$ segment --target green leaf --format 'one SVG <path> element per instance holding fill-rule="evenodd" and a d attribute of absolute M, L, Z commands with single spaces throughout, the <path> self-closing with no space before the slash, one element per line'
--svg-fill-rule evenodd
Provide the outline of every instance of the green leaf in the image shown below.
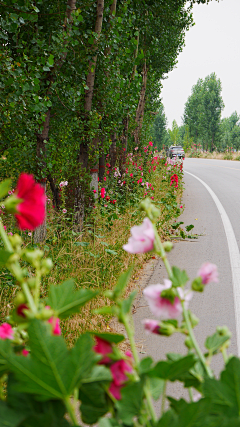
<path fill-rule="evenodd" d="M 192 403 L 183 405 L 178 415 L 179 419 L 178 420 L 177 427 L 203 427 L 201 426 L 208 427 L 212 426 L 212 424 L 209 424 L 210 419 L 209 418 L 209 411 L 211 403 L 210 400 L 206 399 L 202 399 L 196 403 Z"/>
<path fill-rule="evenodd" d="M 176 230 L 181 224 L 184 224 L 184 222 L 178 222 L 176 223 L 171 225 L 172 228 Z"/>
<path fill-rule="evenodd" d="M 8 406 L 6 402 L 0 401 L 0 427 L 17 427 L 25 417 L 26 416 L 19 411 L 16 411 Z"/>
<path fill-rule="evenodd" d="M 121 389 L 121 400 L 119 400 L 115 403 L 118 412 L 118 416 L 124 424 L 129 425 L 133 424 L 133 417 L 138 416 L 140 413 L 143 402 L 143 384 L 140 380 L 139 382 L 133 383 L 126 386 Z"/>
<path fill-rule="evenodd" d="M 187 232 L 188 232 L 194 228 L 194 224 L 193 226 L 192 224 L 185 227 L 185 228 Z"/>
<path fill-rule="evenodd" d="M 170 427 L 168 426 L 174 427 L 178 427 L 177 420 L 178 417 L 177 416 L 174 412 L 173 410 L 167 410 L 169 411 L 165 412 L 156 425 L 156 427 Z"/>
<path fill-rule="evenodd" d="M 9 258 L 13 253 L 14 252 L 9 252 L 4 250 L 0 250 L 0 265 L 5 265 Z"/>
<path fill-rule="evenodd" d="M 163 379 L 157 378 L 149 378 L 150 390 L 152 397 L 154 400 L 158 400 L 159 398 L 162 394 L 164 390 L 165 381 Z"/>
<path fill-rule="evenodd" d="M 84 386 L 80 388 L 79 393 L 79 398 L 81 402 L 80 408 L 82 421 L 86 424 L 93 424 L 97 422 L 99 418 L 106 414 L 109 408 L 106 394 L 101 384 L 97 383 L 92 383 L 88 384 L 84 384 Z"/>
<path fill-rule="evenodd" d="M 121 302 L 121 306 L 124 314 L 128 314 L 130 312 L 132 305 L 132 304 L 138 292 L 137 290 L 136 290 L 132 292 L 127 299 L 125 299 Z"/>
<path fill-rule="evenodd" d="M 0 199 L 1 199 L 7 195 L 11 188 L 11 179 L 6 179 L 0 183 Z"/>
<path fill-rule="evenodd" d="M 49 305 L 56 313 L 60 318 L 65 318 L 79 311 L 79 308 L 83 306 L 87 302 L 96 296 L 97 292 L 92 291 L 88 289 L 80 289 L 74 292 L 74 280 L 70 279 L 57 286 L 53 285 L 50 286 L 49 295 L 46 301 L 46 305 Z"/>
<path fill-rule="evenodd" d="M 115 251 L 110 249 L 105 249 L 105 252 L 112 255 L 117 255 L 119 254 Z"/>
<path fill-rule="evenodd" d="M 82 381 L 84 384 L 92 382 L 106 382 L 112 381 L 112 376 L 110 370 L 106 367 L 102 365 L 95 365 L 93 369 L 90 376 Z"/>
<path fill-rule="evenodd" d="M 213 403 L 213 409 L 215 413 L 219 414 L 223 414 L 229 417 L 235 417 L 239 416 L 240 410 L 240 362 L 238 358 L 232 357 L 228 363 L 227 362 L 226 368 L 221 374 L 220 380 L 212 379 L 206 379 L 203 385 L 203 392 L 205 397 L 211 399 Z"/>
<path fill-rule="evenodd" d="M 193 354 L 182 357 L 175 361 L 162 361 L 158 362 L 154 368 L 149 372 L 149 376 L 161 378 L 167 380 L 174 381 L 178 379 L 180 379 L 181 375 L 182 375 L 188 372 L 194 365 L 196 361 L 196 360 Z"/>
<path fill-rule="evenodd" d="M 180 287 L 185 285 L 189 279 L 185 270 L 181 270 L 177 267 L 173 266 L 172 269 L 173 274 L 172 283 L 174 287 Z"/>
<path fill-rule="evenodd" d="M 46 324 L 36 319 L 32 321 L 28 330 L 29 336 L 29 340 L 28 344 L 31 351 L 28 357 L 21 356 L 5 350 L 0 340 L 0 354 L 2 358 L 6 360 L 17 381 L 14 389 L 19 392 L 34 394 L 41 400 L 56 399 L 63 399 L 71 395 L 75 387 L 79 387 L 83 380 L 90 376 L 93 367 L 98 359 L 92 348 L 93 346 L 93 341 L 90 335 L 86 334 L 81 336 L 71 350 L 68 350 L 64 338 L 60 336 L 54 336 L 50 335 L 50 330 Z"/>
<path fill-rule="evenodd" d="M 147 357 L 145 358 L 140 361 L 139 370 L 139 374 L 142 375 L 147 373 L 152 369 L 153 359 L 151 357 Z"/>
<path fill-rule="evenodd" d="M 112 298 L 117 298 L 121 296 L 125 289 L 128 284 L 132 274 L 133 268 L 134 267 L 130 267 L 127 271 L 122 274 L 121 274 L 113 291 L 114 293 L 114 297 Z"/>
<path fill-rule="evenodd" d="M 48 57 L 48 62 L 50 66 L 53 66 L 54 64 L 54 55 L 50 54 L 49 59 Z"/>
<path fill-rule="evenodd" d="M 90 332 L 92 334 L 99 337 L 108 342 L 111 343 L 117 344 L 121 342 L 125 339 L 124 335 L 118 334 L 106 333 Z"/>
<path fill-rule="evenodd" d="M 89 244 L 89 242 L 74 242 L 74 245 L 78 246 L 87 247 Z"/>
<path fill-rule="evenodd" d="M 230 337 L 226 335 L 221 335 L 217 332 L 216 332 L 211 336 L 207 337 L 207 338 L 205 342 L 205 347 L 210 351 L 213 353 L 217 351 L 225 342 L 229 340 Z"/>

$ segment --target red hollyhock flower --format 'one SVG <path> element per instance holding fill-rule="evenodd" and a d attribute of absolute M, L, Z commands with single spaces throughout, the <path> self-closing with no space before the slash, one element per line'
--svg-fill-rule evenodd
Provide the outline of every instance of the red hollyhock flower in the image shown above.
<path fill-rule="evenodd" d="M 16 208 L 18 213 L 15 213 L 19 228 L 23 230 L 28 229 L 33 230 L 43 223 L 46 214 L 45 209 L 46 198 L 45 194 L 44 189 L 41 185 L 36 183 L 33 176 L 25 173 L 22 173 L 19 178 L 16 189 L 15 194 L 17 198 L 22 199 Z"/>

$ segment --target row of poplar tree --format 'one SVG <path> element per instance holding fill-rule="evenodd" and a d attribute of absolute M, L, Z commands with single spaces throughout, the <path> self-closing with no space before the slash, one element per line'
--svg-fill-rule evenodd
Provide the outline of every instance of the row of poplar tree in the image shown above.
<path fill-rule="evenodd" d="M 49 181 L 55 202 L 58 208 L 58 183 L 63 179 L 74 182 L 72 195 L 76 221 L 83 219 L 83 208 L 86 189 L 90 184 L 97 189 L 98 177 L 102 178 L 105 162 L 105 156 L 109 153 L 111 167 L 118 163 L 120 171 L 124 172 L 125 157 L 128 149 L 141 144 L 160 106 L 161 79 L 175 66 L 178 53 L 183 49 L 185 32 L 192 24 L 192 3 L 207 3 L 209 0 L 198 0 L 190 2 L 186 0 L 31 0 L 3 0 L 0 4 L 0 100 L 1 176 L 17 176 L 20 170 L 32 172 L 43 182 Z"/>

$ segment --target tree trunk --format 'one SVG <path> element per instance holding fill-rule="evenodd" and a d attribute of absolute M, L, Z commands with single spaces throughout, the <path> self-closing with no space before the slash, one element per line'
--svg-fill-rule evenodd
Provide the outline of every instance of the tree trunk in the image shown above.
<path fill-rule="evenodd" d="M 123 125 L 124 125 L 122 137 L 122 142 L 120 156 L 119 163 L 119 167 L 121 175 L 122 175 L 125 173 L 126 165 L 126 157 L 127 149 L 128 135 L 128 131 L 129 119 L 128 114 L 123 120 Z"/>
<path fill-rule="evenodd" d="M 95 27 L 94 31 L 97 35 L 93 45 L 93 56 L 89 63 L 88 76 L 87 74 L 86 84 L 88 88 L 85 92 L 85 99 L 84 108 L 86 113 L 85 118 L 86 122 L 85 129 L 86 134 L 88 134 L 88 130 L 89 114 L 92 108 L 93 93 L 94 89 L 95 73 L 97 62 L 97 52 L 99 40 L 101 34 L 103 18 L 104 4 L 104 0 L 97 0 L 97 18 L 95 23 Z M 74 220 L 76 227 L 82 229 L 84 217 L 85 189 L 85 185 L 81 184 L 81 180 L 79 179 L 77 184 L 75 202 L 75 211 Z M 79 162 L 83 168 L 87 167 L 88 159 L 88 152 L 90 140 L 86 142 L 80 146 Z M 96 190 L 99 188 L 96 186 L 96 182 L 98 182 L 98 172 L 93 170 L 98 168 L 98 166 L 92 169 L 92 178 L 90 186 L 93 185 Z M 86 136 L 86 141 L 88 138 Z"/>
<path fill-rule="evenodd" d="M 141 90 L 140 95 L 139 103 L 137 108 L 136 117 L 136 128 L 134 132 L 134 136 L 135 144 L 138 145 L 139 143 L 140 134 L 142 127 L 143 119 L 144 115 L 145 99 L 146 95 L 147 77 L 146 59 L 145 59 L 143 67 L 142 74 L 143 77 Z"/>
<path fill-rule="evenodd" d="M 44 174 L 46 177 L 46 143 L 48 140 L 49 132 L 49 128 L 51 109 L 49 108 L 47 112 L 45 117 L 45 121 L 43 125 L 43 129 L 41 134 L 37 134 L 37 147 L 36 149 L 38 161 L 38 170 L 40 171 L 45 170 Z M 34 233 L 34 243 L 39 243 L 44 241 L 46 237 L 46 218 L 45 221 L 37 228 L 36 229 Z M 44 178 L 40 180 L 40 184 L 43 186 L 45 191 L 46 191 L 46 179 Z"/>
<path fill-rule="evenodd" d="M 102 182 L 103 180 L 104 175 L 105 171 L 105 154 L 103 153 L 101 157 L 99 159 L 99 181 Z"/>
<path fill-rule="evenodd" d="M 110 147 L 110 161 L 111 169 L 113 170 L 115 168 L 117 156 L 116 141 L 116 132 L 114 132 L 111 137 L 112 143 Z"/>
<path fill-rule="evenodd" d="M 96 159 L 90 170 L 91 178 L 90 189 L 93 190 L 94 190 L 94 197 L 97 201 L 98 197 L 98 184 L 99 164 L 99 157 L 98 153 L 96 156 L 96 152 L 98 151 L 99 145 L 99 137 L 93 139 L 93 143 L 92 144 L 94 152 L 92 157 Z"/>

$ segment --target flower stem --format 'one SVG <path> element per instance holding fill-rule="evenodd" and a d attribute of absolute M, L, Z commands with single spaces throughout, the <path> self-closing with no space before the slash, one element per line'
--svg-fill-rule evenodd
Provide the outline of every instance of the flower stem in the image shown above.
<path fill-rule="evenodd" d="M 227 365 L 229 358 L 227 354 L 226 347 L 222 347 L 221 350 L 221 351 L 225 365 L 226 363 Z"/>
<path fill-rule="evenodd" d="M 139 363 L 139 358 L 134 338 L 134 332 L 133 327 L 130 326 L 130 323 L 128 318 L 124 315 L 122 320 L 128 336 L 130 342 L 131 348 L 136 366 L 138 367 Z M 148 379 L 144 387 L 144 392 L 146 399 L 147 403 L 148 411 L 154 422 L 158 421 L 157 420 L 154 408 L 152 402 L 152 401 L 149 384 Z"/>
<path fill-rule="evenodd" d="M 8 238 L 7 233 L 6 233 L 1 220 L 0 221 L 0 234 L 1 236 L 6 250 L 10 252 L 13 252 L 13 249 L 11 244 Z"/>
<path fill-rule="evenodd" d="M 155 235 L 155 242 L 154 244 L 156 253 L 161 257 L 163 261 L 168 274 L 170 281 L 172 277 L 172 270 L 169 262 L 167 258 L 166 253 L 164 249 L 163 245 L 160 238 L 155 224 L 152 224 L 154 229 Z"/>
<path fill-rule="evenodd" d="M 207 365 L 206 360 L 198 344 L 193 331 L 189 317 L 188 311 L 186 309 L 184 305 L 184 301 L 181 302 L 183 310 L 183 314 L 191 340 L 196 352 L 206 371 L 206 372 L 211 379 L 213 376 L 212 372 L 209 366 Z"/>
<path fill-rule="evenodd" d="M 149 379 L 146 380 L 146 385 L 144 387 L 144 391 L 147 403 L 148 410 L 154 424 L 157 420 L 156 414 L 152 403 L 152 397 L 150 391 Z"/>
<path fill-rule="evenodd" d="M 162 395 L 161 410 L 161 415 L 163 415 L 165 408 L 166 392 L 167 384 L 167 380 L 165 380 L 164 383 L 163 393 Z"/>
<path fill-rule="evenodd" d="M 73 426 L 79 426 L 78 419 L 77 421 L 76 415 L 74 411 L 74 409 L 72 405 L 69 397 L 68 397 L 64 399 L 64 402 L 69 415 L 73 424 Z"/>
<path fill-rule="evenodd" d="M 130 342 L 131 348 L 133 354 L 134 360 L 137 365 L 139 364 L 139 358 L 134 338 L 134 333 L 133 329 L 129 324 L 128 318 L 125 317 L 127 316 L 123 316 L 123 323 L 128 336 Z"/>

